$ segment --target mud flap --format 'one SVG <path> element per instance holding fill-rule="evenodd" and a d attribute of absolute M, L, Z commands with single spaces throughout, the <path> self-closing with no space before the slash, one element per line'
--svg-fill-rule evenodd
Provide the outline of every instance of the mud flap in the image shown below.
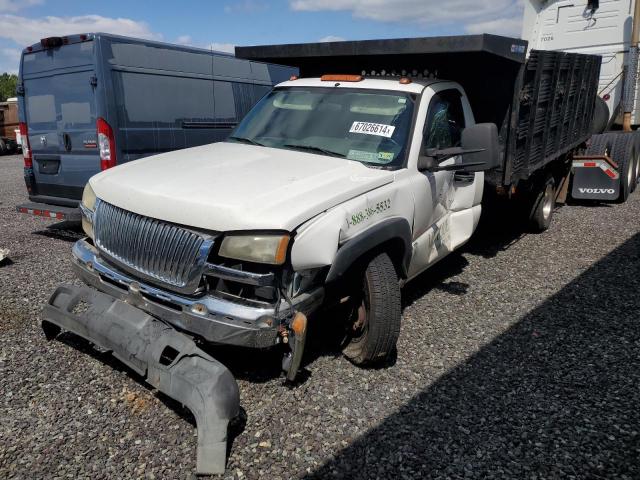
<path fill-rule="evenodd" d="M 225 473 L 228 422 L 239 413 L 239 391 L 236 381 L 226 367 L 199 349 L 189 337 L 133 306 L 91 288 L 64 285 L 57 288 L 44 308 L 42 326 L 47 339 L 53 339 L 63 330 L 73 332 L 112 354 L 138 374 L 145 377 L 146 382 L 165 394 L 181 403 L 191 411 L 196 419 L 198 435 L 197 474 Z"/>
<path fill-rule="evenodd" d="M 571 197 L 577 200 L 597 200 L 607 202 L 616 200 L 620 195 L 620 177 L 619 173 L 614 166 L 612 160 L 607 157 L 583 157 L 575 157 L 572 166 L 573 175 Z"/>

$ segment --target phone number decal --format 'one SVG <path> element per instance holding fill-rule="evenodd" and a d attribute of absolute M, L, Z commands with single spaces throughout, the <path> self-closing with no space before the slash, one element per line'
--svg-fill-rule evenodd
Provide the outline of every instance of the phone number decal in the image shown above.
<path fill-rule="evenodd" d="M 349 217 L 347 217 L 347 222 L 350 227 L 356 226 L 370 219 L 391 209 L 392 203 L 390 199 L 386 199 L 388 200 L 381 201 L 371 206 L 366 207 L 364 210 L 357 212 L 353 214 Z"/>

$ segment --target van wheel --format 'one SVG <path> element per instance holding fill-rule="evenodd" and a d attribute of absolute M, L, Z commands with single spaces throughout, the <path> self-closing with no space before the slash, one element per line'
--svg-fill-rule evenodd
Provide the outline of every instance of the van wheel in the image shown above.
<path fill-rule="evenodd" d="M 541 188 L 534 197 L 531 205 L 529 219 L 529 227 L 532 232 L 539 233 L 546 231 L 550 227 L 556 205 L 556 183 L 553 175 L 549 174 Z"/>
<path fill-rule="evenodd" d="M 353 305 L 347 327 L 347 331 L 343 350 L 343 354 L 356 365 L 369 365 L 383 361 L 394 353 L 400 330 L 401 316 L 401 299 L 400 288 L 396 271 L 391 259 L 386 253 L 382 253 L 371 260 L 367 266 L 361 281 L 361 289 L 352 297 Z"/>
<path fill-rule="evenodd" d="M 1 138 L 0 140 L 0 155 L 3 155 L 8 152 L 6 151 L 8 150 L 5 143 Z"/>

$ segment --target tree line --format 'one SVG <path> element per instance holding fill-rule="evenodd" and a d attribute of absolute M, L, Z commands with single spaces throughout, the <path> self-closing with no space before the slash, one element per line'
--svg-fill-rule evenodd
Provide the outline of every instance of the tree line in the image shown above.
<path fill-rule="evenodd" d="M 0 74 L 0 101 L 5 101 L 9 98 L 16 96 L 16 88 L 18 79 L 17 75 L 8 73 Z"/>

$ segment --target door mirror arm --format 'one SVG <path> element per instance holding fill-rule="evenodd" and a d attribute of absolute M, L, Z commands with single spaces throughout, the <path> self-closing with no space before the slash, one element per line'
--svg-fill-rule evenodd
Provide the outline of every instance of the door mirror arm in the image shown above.
<path fill-rule="evenodd" d="M 440 164 L 449 159 L 458 156 L 462 156 L 473 153 L 483 152 L 485 149 L 464 149 L 460 147 L 455 147 L 451 148 L 443 149 L 428 148 L 424 150 L 424 155 L 421 155 L 418 160 L 418 170 L 435 172 L 440 171 L 459 171 L 467 169 L 467 167 L 480 165 L 480 163 L 465 163 L 442 166 Z"/>

